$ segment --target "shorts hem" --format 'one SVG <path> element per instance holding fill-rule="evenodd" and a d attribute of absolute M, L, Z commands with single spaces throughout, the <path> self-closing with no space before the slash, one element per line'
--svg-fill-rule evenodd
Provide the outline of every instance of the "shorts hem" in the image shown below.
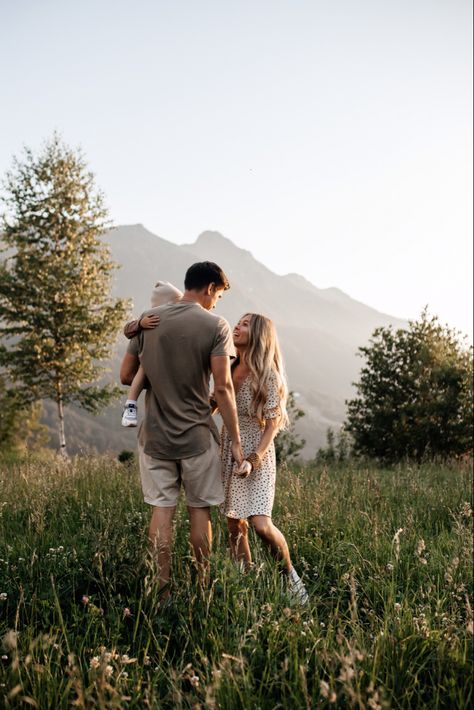
<path fill-rule="evenodd" d="M 146 497 L 144 497 L 144 502 L 154 507 L 165 508 L 167 508 L 176 507 L 178 502 L 176 499 L 176 501 L 172 503 L 168 502 L 161 502 L 157 503 L 156 500 L 151 499 Z"/>
<path fill-rule="evenodd" d="M 204 502 L 197 504 L 189 503 L 186 499 L 186 505 L 189 507 L 195 508 L 214 507 L 222 505 L 224 501 L 220 500 L 216 502 Z"/>

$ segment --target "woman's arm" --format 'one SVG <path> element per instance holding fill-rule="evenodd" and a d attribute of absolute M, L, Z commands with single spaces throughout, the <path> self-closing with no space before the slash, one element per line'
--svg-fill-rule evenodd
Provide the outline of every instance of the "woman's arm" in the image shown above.
<path fill-rule="evenodd" d="M 255 451 L 261 459 L 263 458 L 273 441 L 278 432 L 278 421 L 275 417 L 271 419 L 265 419 L 265 427 L 262 433 L 262 436 L 259 444 Z"/>
<path fill-rule="evenodd" d="M 261 462 L 264 456 L 268 450 L 278 432 L 278 420 L 275 418 L 265 420 L 265 426 L 259 444 L 253 452 L 247 456 L 235 472 L 236 475 L 242 478 L 246 478 L 254 469 L 257 470 L 260 468 Z"/>

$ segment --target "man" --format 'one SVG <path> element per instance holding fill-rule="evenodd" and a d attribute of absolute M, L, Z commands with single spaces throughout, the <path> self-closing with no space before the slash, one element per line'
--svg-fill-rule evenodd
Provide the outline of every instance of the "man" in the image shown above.
<path fill-rule="evenodd" d="M 149 532 L 149 538 L 157 554 L 161 588 L 168 584 L 170 576 L 172 537 L 172 524 L 181 483 L 184 487 L 190 520 L 190 539 L 201 576 L 205 575 L 212 541 L 210 506 L 219 504 L 224 500 L 217 430 L 211 416 L 209 400 L 209 379 L 212 372 L 214 384 L 214 396 L 232 442 L 232 453 L 238 465 L 243 461 L 235 398 L 230 369 L 230 358 L 234 353 L 231 329 L 225 319 L 210 313 L 229 285 L 228 279 L 220 267 L 212 262 L 199 262 L 190 267 L 185 276 L 185 291 L 181 301 L 151 309 L 145 313 L 160 316 L 157 328 L 143 331 L 131 341 L 122 362 L 120 376 L 122 384 L 130 384 L 141 362 L 150 385 L 146 394 L 144 420 L 140 428 L 138 445 L 141 480 L 145 501 L 153 506 Z M 162 596 L 168 596 L 169 590 L 165 589 Z"/>

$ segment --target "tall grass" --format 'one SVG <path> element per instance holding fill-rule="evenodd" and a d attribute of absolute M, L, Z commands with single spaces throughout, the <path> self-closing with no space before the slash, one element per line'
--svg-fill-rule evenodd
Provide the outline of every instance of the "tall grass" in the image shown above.
<path fill-rule="evenodd" d="M 3 641 L 0 664 L 0 706 L 50 708 L 263 708 L 355 707 L 360 708 L 468 708 L 472 700 L 472 605 L 470 469 L 467 465 L 400 466 L 391 470 L 361 465 L 282 468 L 273 517 L 288 539 L 294 563 L 303 576 L 311 596 L 310 608 L 294 607 L 281 578 L 257 540 L 251 538 L 256 567 L 245 574 L 228 560 L 226 528 L 216 511 L 211 583 L 206 591 L 198 588 L 187 539 L 188 523 L 183 506 L 177 510 L 172 603 L 161 606 L 154 565 L 147 552 L 146 533 L 149 511 L 143 502 L 136 469 L 103 457 L 76 459 L 68 463 L 52 459 L 3 462 L 0 475 L 0 637 Z"/>

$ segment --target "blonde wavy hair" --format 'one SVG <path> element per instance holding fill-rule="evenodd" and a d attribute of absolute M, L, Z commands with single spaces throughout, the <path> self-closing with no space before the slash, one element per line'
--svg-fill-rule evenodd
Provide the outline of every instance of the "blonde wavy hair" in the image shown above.
<path fill-rule="evenodd" d="M 249 341 L 248 346 L 243 356 L 244 360 L 250 371 L 251 376 L 252 398 L 250 416 L 256 417 L 262 427 L 265 425 L 264 409 L 268 396 L 268 385 L 271 374 L 275 373 L 278 383 L 279 403 L 278 430 L 288 427 L 289 421 L 286 407 L 288 395 L 288 389 L 283 360 L 274 323 L 268 318 L 262 315 L 248 312 L 244 317 L 249 317 Z"/>

